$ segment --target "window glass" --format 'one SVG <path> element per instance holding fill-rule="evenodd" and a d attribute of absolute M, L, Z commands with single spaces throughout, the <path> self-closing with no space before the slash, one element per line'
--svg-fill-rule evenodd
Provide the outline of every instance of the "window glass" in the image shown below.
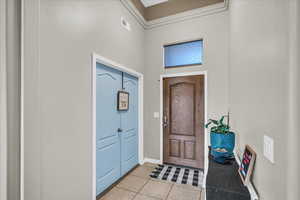
<path fill-rule="evenodd" d="M 202 64 L 203 44 L 203 40 L 196 40 L 198 41 L 194 41 L 164 46 L 164 56 L 165 66 L 166 68 L 170 67 L 174 67 L 190 65 L 197 65 Z"/>

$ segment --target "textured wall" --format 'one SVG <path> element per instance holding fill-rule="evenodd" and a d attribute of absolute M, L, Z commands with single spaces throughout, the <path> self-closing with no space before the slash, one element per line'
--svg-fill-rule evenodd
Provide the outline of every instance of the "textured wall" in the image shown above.
<path fill-rule="evenodd" d="M 0 164 L 0 174 L 6 174 L 7 172 L 7 168 L 6 164 L 7 160 L 7 108 L 7 86 L 6 82 L 7 74 L 6 55 L 7 51 L 6 46 L 6 32 L 7 34 L 6 27 L 6 19 L 7 13 L 6 4 L 6 0 L 0 0 Z M 0 199 L 6 199 L 7 197 L 7 180 L 2 178 L 0 180 Z"/>
<path fill-rule="evenodd" d="M 179 23 L 169 25 L 149 30 L 146 33 L 146 41 L 145 45 L 146 49 L 145 58 L 145 98 L 144 118 L 146 123 L 144 123 L 145 131 L 145 157 L 156 159 L 160 159 L 160 124 L 159 119 L 153 117 L 153 112 L 160 112 L 160 85 L 159 80 L 161 74 L 166 74 L 180 72 L 207 71 L 208 75 L 208 117 L 218 117 L 228 111 L 228 30 L 228 12 L 221 13 L 207 16 Z M 199 66 L 169 69 L 165 70 L 163 66 L 163 45 L 183 41 L 195 40 L 202 38 L 204 41 L 204 50 L 203 65 Z"/>
<path fill-rule="evenodd" d="M 26 69 L 25 78 L 25 137 L 25 200 L 85 200 L 92 199 L 92 128 L 91 123 L 92 119 L 91 102 L 91 56 L 93 52 L 120 63 L 125 66 L 143 73 L 144 57 L 144 30 L 122 4 L 119 0 L 31 0 L 25 2 L 25 25 L 26 56 L 25 65 Z M 129 32 L 121 26 L 121 16 L 125 17 L 131 25 L 131 31 Z"/>
<path fill-rule="evenodd" d="M 289 119 L 290 97 L 295 95 L 290 94 L 290 50 L 289 1 L 271 0 L 232 0 L 230 7 L 230 106 L 232 123 L 238 135 L 238 143 L 237 147 L 240 152 L 243 151 L 244 145 L 247 144 L 254 148 L 258 155 L 255 168 L 253 180 L 262 200 L 278 200 L 287 199 L 288 192 L 295 192 L 290 190 L 286 187 L 288 182 L 292 182 L 294 179 L 287 179 L 287 169 L 290 165 L 295 164 L 288 155 L 290 145 L 289 141 L 291 134 Z M 274 139 L 275 163 L 273 164 L 266 159 L 263 155 L 263 135 L 268 135 Z"/>
<path fill-rule="evenodd" d="M 293 139 L 300 139 L 289 128 L 288 118 L 295 115 L 298 120 L 299 111 L 291 115 L 290 110 L 295 108 L 297 101 L 291 103 L 292 96 L 299 99 L 299 92 L 296 87 L 291 90 L 291 85 L 299 84 L 299 78 L 294 77 L 294 83 L 290 84 L 291 72 L 299 73 L 298 67 L 290 68 L 290 61 L 295 59 L 295 66 L 299 66 L 299 59 L 290 58 L 289 6 L 288 1 L 274 0 L 231 0 L 230 12 L 224 12 L 145 31 L 121 4 L 119 0 L 26 0 L 24 5 L 25 41 L 24 107 L 25 155 L 25 200 L 54 200 L 66 199 L 79 200 L 91 198 L 92 179 L 91 164 L 92 155 L 91 138 L 91 52 L 97 53 L 145 74 L 145 86 L 144 131 L 145 157 L 159 159 L 159 120 L 153 117 L 153 112 L 159 111 L 159 75 L 164 74 L 208 70 L 208 117 L 218 117 L 230 108 L 232 115 L 232 123 L 237 133 L 238 148 L 241 152 L 245 144 L 249 144 L 259 153 L 254 174 L 254 182 L 263 200 L 286 199 L 289 191 L 296 195 L 289 197 L 289 200 L 297 198 L 295 191 L 297 181 L 293 177 L 294 173 L 289 174 L 285 173 L 286 167 L 292 166 L 297 160 L 285 155 L 296 150 L 288 148 Z M 164 44 L 196 39 L 204 38 L 204 64 L 200 66 L 164 70 L 162 48 Z M 275 139 L 275 164 L 271 164 L 262 156 L 263 138 L 264 133 Z M 120 26 L 121 15 L 131 23 L 132 31 L 128 32 Z M 299 55 L 299 45 L 295 45 L 293 52 Z M 294 132 L 300 126 L 294 125 Z M 298 25 L 296 35 L 300 33 Z M 295 181 L 287 184 L 290 179 Z"/>
<path fill-rule="evenodd" d="M 287 156 L 288 160 L 286 169 L 287 173 L 286 179 L 287 183 L 286 187 L 287 191 L 287 199 L 291 200 L 300 198 L 300 193 L 299 189 L 300 185 L 300 178 L 299 167 L 300 157 L 294 155 L 298 155 L 299 150 L 298 146 L 300 141 L 299 131 L 300 125 L 299 126 L 300 116 L 300 105 L 299 107 L 300 93 L 299 87 L 300 81 L 300 69 L 300 37 L 299 39 L 300 31 L 300 2 L 297 0 L 290 0 L 289 9 L 289 66 L 289 119 L 289 135 L 287 136 L 288 140 L 288 149 Z"/>

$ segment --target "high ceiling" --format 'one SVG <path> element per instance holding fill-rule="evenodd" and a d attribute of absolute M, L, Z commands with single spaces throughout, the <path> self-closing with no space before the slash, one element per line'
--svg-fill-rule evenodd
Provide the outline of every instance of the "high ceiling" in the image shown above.
<path fill-rule="evenodd" d="M 145 20 L 149 21 L 160 18 L 172 15 L 191 10 L 219 3 L 224 2 L 224 0 L 131 0 L 131 1 L 135 6 L 137 9 L 145 19 Z"/>
<path fill-rule="evenodd" d="M 142 3 L 144 7 L 148 7 L 152 6 L 165 2 L 169 1 L 167 0 L 141 0 L 141 4 Z"/>

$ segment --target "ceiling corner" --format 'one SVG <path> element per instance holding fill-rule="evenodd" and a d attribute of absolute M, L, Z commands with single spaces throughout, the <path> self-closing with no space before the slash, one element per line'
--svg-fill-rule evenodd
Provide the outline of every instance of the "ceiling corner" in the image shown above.
<path fill-rule="evenodd" d="M 141 0 L 141 1 L 145 8 L 146 7 L 147 8 L 148 7 L 156 5 L 162 3 L 169 1 L 167 0 Z"/>

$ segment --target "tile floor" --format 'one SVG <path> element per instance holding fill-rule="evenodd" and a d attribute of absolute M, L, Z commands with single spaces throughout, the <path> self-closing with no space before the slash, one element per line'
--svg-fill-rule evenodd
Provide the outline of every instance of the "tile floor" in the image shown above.
<path fill-rule="evenodd" d="M 202 193 L 201 189 L 188 185 L 177 184 L 150 178 L 149 175 L 151 171 L 153 171 L 156 165 L 146 163 L 143 165 L 138 167 L 124 178 L 124 179 L 102 197 L 100 200 L 201 200 L 201 193 Z"/>

